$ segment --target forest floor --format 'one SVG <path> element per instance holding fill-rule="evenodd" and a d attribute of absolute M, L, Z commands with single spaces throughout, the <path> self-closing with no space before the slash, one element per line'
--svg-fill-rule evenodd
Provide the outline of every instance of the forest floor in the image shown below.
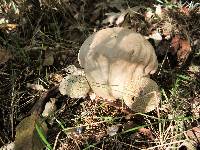
<path fill-rule="evenodd" d="M 66 0 L 55 1 L 40 0 L 22 2 L 18 0 L 9 0 L 0 2 L 0 13 L 0 144 L 1 150 L 9 149 L 7 144 L 15 142 L 17 149 L 56 149 L 60 150 L 97 149 L 107 150 L 138 149 L 156 149 L 160 150 L 173 149 L 190 149 L 194 150 L 200 148 L 200 38 L 200 4 L 198 0 L 190 1 L 185 1 L 149 0 L 148 2 L 144 0 L 137 1 L 123 0 L 107 0 L 103 1 L 91 0 Z M 72 65 L 80 67 L 77 56 L 78 56 L 79 49 L 86 38 L 93 33 L 101 29 L 116 26 L 125 26 L 147 37 L 154 47 L 158 59 L 159 65 L 157 72 L 150 77 L 159 85 L 162 98 L 159 107 L 155 110 L 148 113 L 133 113 L 128 114 L 122 110 L 106 104 L 102 99 L 98 98 L 91 100 L 91 95 L 84 98 L 76 99 L 61 95 L 57 89 L 61 81 L 67 74 L 66 70 L 67 66 Z M 53 110 L 51 114 L 46 117 L 42 117 L 41 115 L 47 102 L 52 104 Z"/>

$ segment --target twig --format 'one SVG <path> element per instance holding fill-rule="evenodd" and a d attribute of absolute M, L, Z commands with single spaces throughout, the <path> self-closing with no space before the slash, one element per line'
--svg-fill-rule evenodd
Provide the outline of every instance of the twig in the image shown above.
<path fill-rule="evenodd" d="M 55 140 L 53 150 L 56 150 L 56 146 L 58 141 L 58 138 L 61 133 L 61 130 L 57 135 Z"/>
<path fill-rule="evenodd" d="M 43 109 L 45 104 L 49 99 L 51 97 L 57 94 L 59 91 L 57 86 L 56 86 L 52 87 L 52 88 L 48 90 L 43 93 L 42 94 L 40 98 L 35 104 L 31 110 L 31 111 L 29 112 L 34 113 L 38 115 L 42 112 Z"/>

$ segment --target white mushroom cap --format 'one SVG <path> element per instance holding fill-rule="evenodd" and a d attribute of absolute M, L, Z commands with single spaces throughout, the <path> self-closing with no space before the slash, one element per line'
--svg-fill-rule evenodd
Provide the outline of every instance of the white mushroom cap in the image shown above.
<path fill-rule="evenodd" d="M 144 113 L 149 112 L 153 110 L 159 105 L 160 99 L 160 95 L 159 88 L 156 82 L 147 77 L 143 77 L 141 78 L 137 78 L 132 81 L 131 84 L 128 85 L 125 90 L 126 92 L 123 96 L 124 103 L 130 108 L 136 112 L 139 112 Z"/>
<path fill-rule="evenodd" d="M 93 34 L 87 38 L 81 47 L 79 53 L 79 63 L 84 69 L 86 77 L 91 87 L 96 94 L 104 98 L 111 99 L 123 99 L 124 95 L 127 85 L 131 84 L 136 78 L 148 76 L 149 74 L 153 74 L 156 70 L 158 65 L 157 58 L 155 54 L 154 49 L 150 43 L 141 35 L 131 30 L 119 27 L 114 27 L 101 30 Z"/>

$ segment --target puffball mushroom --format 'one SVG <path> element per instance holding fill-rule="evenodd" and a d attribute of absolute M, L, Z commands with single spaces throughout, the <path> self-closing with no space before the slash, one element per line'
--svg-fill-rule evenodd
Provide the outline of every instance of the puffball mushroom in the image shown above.
<path fill-rule="evenodd" d="M 67 95 L 72 98 L 82 98 L 86 97 L 89 91 L 90 91 L 90 87 L 85 76 L 83 71 L 81 69 L 77 68 L 73 65 L 69 65 L 66 69 L 65 67 L 65 71 L 69 73 L 66 77 L 63 78 L 59 86 L 59 90 L 62 95 Z"/>
<path fill-rule="evenodd" d="M 112 28 L 103 29 L 95 33 L 88 37 L 82 45 L 80 49 L 78 57 L 81 67 L 84 68 L 84 72 L 88 81 L 90 86 L 96 95 L 106 99 L 114 100 L 118 99 L 122 99 L 128 107 L 134 111 L 139 112 L 148 112 L 154 109 L 159 103 L 160 94 L 159 93 L 159 89 L 157 85 L 154 81 L 149 78 L 149 75 L 154 73 L 157 69 L 158 64 L 154 49 L 150 43 L 140 34 L 132 31 L 132 30 L 119 27 Z"/>
<path fill-rule="evenodd" d="M 123 93 L 123 99 L 126 105 L 130 108 L 136 112 L 149 112 L 155 109 L 155 107 L 159 104 L 160 98 L 159 88 L 155 81 L 154 81 L 149 78 L 145 77 L 140 77 L 142 78 L 135 79 L 126 87 L 125 91 L 126 91 L 124 95 Z"/>
<path fill-rule="evenodd" d="M 76 75 L 69 75 L 65 77 L 64 77 L 60 84 L 59 89 L 60 93 L 63 95 L 67 95 L 72 98 L 82 98 L 86 97 L 88 92 L 90 91 L 90 87 L 85 77 L 86 76 Z"/>

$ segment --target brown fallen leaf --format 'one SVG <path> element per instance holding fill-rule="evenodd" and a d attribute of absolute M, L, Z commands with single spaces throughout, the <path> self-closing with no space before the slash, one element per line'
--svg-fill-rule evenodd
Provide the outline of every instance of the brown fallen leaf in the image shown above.
<path fill-rule="evenodd" d="M 3 23 L 5 24 L 0 24 L 0 29 L 9 30 L 13 30 L 17 28 L 18 24 L 11 24 Z"/>
<path fill-rule="evenodd" d="M 154 140 L 153 134 L 152 133 L 150 129 L 144 128 L 140 128 L 139 131 L 139 133 L 145 136 L 149 139 Z"/>
<path fill-rule="evenodd" d="M 185 15 L 189 16 L 190 12 L 190 11 L 189 7 L 184 6 L 180 8 L 180 12 L 184 13 Z"/>
<path fill-rule="evenodd" d="M 38 84 L 33 84 L 27 83 L 27 87 L 34 90 L 39 91 L 46 91 L 46 90 L 42 85 Z"/>
<path fill-rule="evenodd" d="M 194 127 L 190 130 L 186 131 L 186 135 L 192 140 L 196 141 L 200 141 L 200 126 L 196 127 Z"/>
<path fill-rule="evenodd" d="M 184 63 L 187 59 L 191 51 L 191 48 L 189 40 L 185 40 L 181 39 L 180 42 L 180 48 L 177 53 L 177 56 L 179 64 L 180 64 Z"/>
<path fill-rule="evenodd" d="M 179 35 L 175 35 L 172 39 L 171 43 L 171 47 L 170 52 L 173 54 L 171 55 L 175 55 L 180 47 L 180 36 Z"/>
<path fill-rule="evenodd" d="M 30 116 L 23 119 L 18 125 L 16 129 L 15 146 L 15 150 L 40 150 L 44 148 L 44 146 L 35 128 L 35 126 L 38 121 L 38 117 L 35 113 Z M 45 133 L 46 133 L 48 128 L 47 127 L 47 126 L 44 121 L 42 125 L 43 127 Z"/>
<path fill-rule="evenodd" d="M 155 13 L 158 17 L 162 18 L 164 14 L 163 11 L 163 10 L 160 4 L 154 6 L 156 7 Z"/>
<path fill-rule="evenodd" d="M 40 150 L 44 148 L 44 145 L 40 139 L 41 139 L 39 135 L 38 136 L 38 132 L 36 129 L 36 125 L 40 130 L 42 127 L 43 135 L 41 136 L 45 136 L 47 132 L 48 129 L 46 123 L 41 121 L 40 114 L 42 112 L 42 108 L 48 99 L 57 94 L 58 92 L 58 87 L 55 86 L 47 91 L 46 91 L 42 93 L 40 98 L 33 107 L 31 111 L 29 112 L 30 114 L 30 116 L 26 117 L 18 124 L 16 128 L 15 145 L 15 150 Z"/>
<path fill-rule="evenodd" d="M 177 59 L 178 63 L 179 66 L 183 64 L 187 59 L 189 55 L 191 52 L 191 45 L 189 40 L 187 39 L 183 39 L 179 36 L 181 35 L 176 35 L 172 38 L 171 42 L 171 46 L 170 51 L 172 55 L 177 55 Z"/>
<path fill-rule="evenodd" d="M 44 117 L 48 117 L 53 114 L 56 110 L 56 106 L 55 102 L 56 104 L 56 99 L 54 98 L 50 98 L 50 101 L 46 103 L 45 107 L 42 113 L 43 118 Z"/>
<path fill-rule="evenodd" d="M 61 74 L 58 74 L 54 73 L 56 74 L 53 73 L 51 74 L 50 75 L 50 81 L 55 85 L 56 85 L 62 81 L 63 77 Z"/>

